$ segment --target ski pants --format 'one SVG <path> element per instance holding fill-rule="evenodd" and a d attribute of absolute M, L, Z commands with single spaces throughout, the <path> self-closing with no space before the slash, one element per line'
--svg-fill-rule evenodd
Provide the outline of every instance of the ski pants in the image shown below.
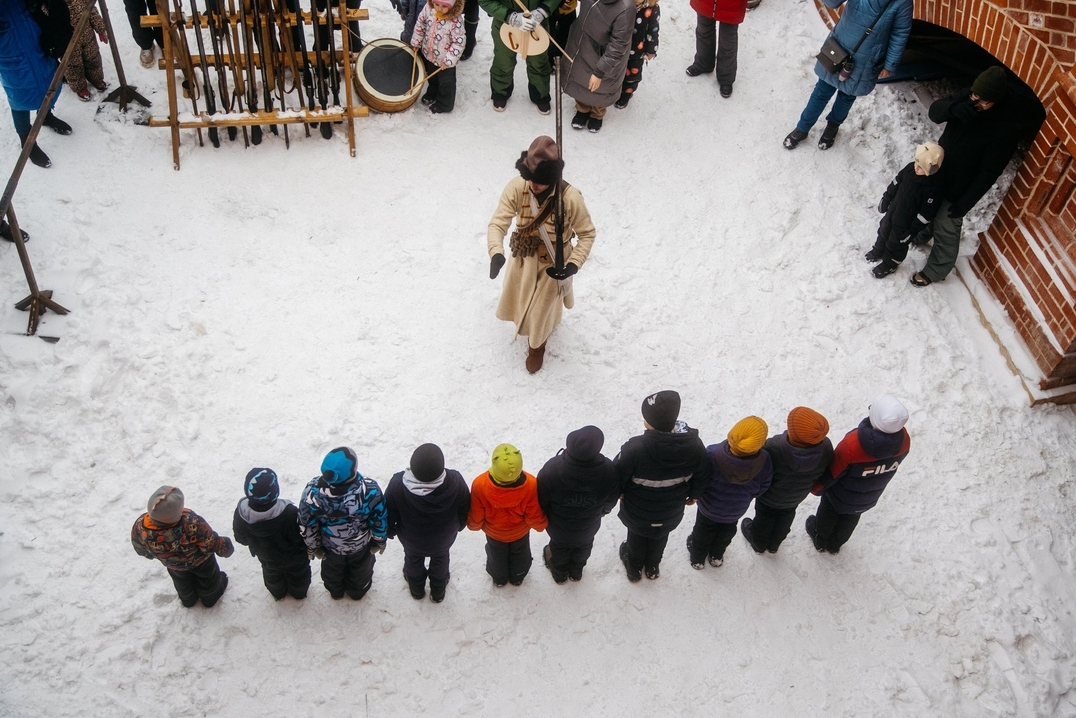
<path fill-rule="evenodd" d="M 288 565 L 273 565 L 262 563 L 263 582 L 266 588 L 276 600 L 280 600 L 289 595 L 297 599 L 302 599 L 306 597 L 311 581 L 312 574 L 309 561 L 305 560 L 300 563 Z"/>
<path fill-rule="evenodd" d="M 561 581 L 568 577 L 577 580 L 581 579 L 583 570 L 592 552 L 593 540 L 584 545 L 569 545 L 550 540 L 549 544 L 550 550 L 550 557 L 549 566 L 554 579 Z"/>
<path fill-rule="evenodd" d="M 696 50 L 693 65 L 706 73 L 716 69 L 718 85 L 731 85 L 735 82 L 737 73 L 738 39 L 738 24 L 718 23 L 715 19 L 697 14 L 696 35 Z"/>
<path fill-rule="evenodd" d="M 508 99 L 514 93 L 514 72 L 518 55 L 503 43 L 500 37 L 500 28 L 503 23 L 494 21 L 492 28 L 492 34 L 494 49 L 494 55 L 490 70 L 490 84 L 493 99 Z M 550 101 L 550 67 L 548 53 L 541 54 L 529 56 L 526 61 L 529 94 L 533 102 Z M 542 24 L 548 29 L 547 23 Z"/>
<path fill-rule="evenodd" d="M 715 522 L 698 512 L 691 536 L 690 559 L 692 563 L 703 563 L 708 556 L 718 560 L 723 559 L 725 551 L 731 542 L 737 531 L 737 522 L 727 523 Z"/>
<path fill-rule="evenodd" d="M 141 50 L 151 50 L 155 41 L 159 47 L 163 48 L 163 32 L 161 28 L 142 28 L 141 23 L 141 17 L 147 15 L 157 15 L 157 9 L 155 0 L 124 0 L 125 9 L 131 29 L 133 38 Z M 164 0 L 164 5 L 167 5 L 167 0 Z"/>
<path fill-rule="evenodd" d="M 219 568 L 215 555 L 211 554 L 206 560 L 194 567 L 187 569 L 168 568 L 168 572 L 180 599 L 184 606 L 191 607 L 200 600 L 207 607 L 211 607 L 217 602 L 224 592 L 227 584 L 226 575 Z"/>
<path fill-rule="evenodd" d="M 533 559 L 530 544 L 530 532 L 523 537 L 513 542 L 503 542 L 495 540 L 487 536 L 486 551 L 487 558 L 486 569 L 496 585 L 503 585 L 509 582 L 515 585 L 520 585 L 529 571 Z"/>
<path fill-rule="evenodd" d="M 375 558 L 367 546 L 355 554 L 343 555 L 334 553 L 327 549 L 321 564 L 321 579 L 333 599 L 340 599 L 345 595 L 354 600 L 361 600 L 371 587 Z"/>
<path fill-rule="evenodd" d="M 424 586 L 428 576 L 431 589 L 445 586 L 450 580 L 450 554 L 448 550 L 438 554 L 430 556 L 410 553 L 405 548 L 403 572 L 408 583 L 415 583 Z M 429 564 L 427 569 L 426 561 L 429 558 Z"/>
<path fill-rule="evenodd" d="M 783 541 L 788 536 L 796 514 L 797 508 L 779 509 L 766 506 L 755 501 L 755 514 L 751 528 L 751 538 L 753 547 L 757 550 L 776 552 Z"/>
<path fill-rule="evenodd" d="M 906 258 L 911 237 L 907 236 L 903 238 L 896 237 L 892 230 L 893 220 L 888 211 L 880 221 L 877 239 L 872 249 L 882 251 L 895 262 L 899 264 Z"/>
<path fill-rule="evenodd" d="M 425 95 L 433 100 L 433 106 L 443 112 L 451 112 L 454 107 L 456 92 L 456 66 L 443 69 L 428 80 L 428 87 Z M 423 56 L 422 61 L 428 76 L 438 69 L 438 65 L 430 61 Z"/>
<path fill-rule="evenodd" d="M 631 569 L 635 571 L 641 571 L 644 567 L 655 568 L 659 566 L 671 531 L 657 532 L 652 536 L 647 536 L 629 529 L 627 535 L 627 561 Z"/>
<path fill-rule="evenodd" d="M 834 553 L 838 552 L 851 536 L 860 520 L 861 514 L 845 514 L 839 513 L 823 492 L 816 514 L 816 534 L 814 540 L 816 548 Z"/>

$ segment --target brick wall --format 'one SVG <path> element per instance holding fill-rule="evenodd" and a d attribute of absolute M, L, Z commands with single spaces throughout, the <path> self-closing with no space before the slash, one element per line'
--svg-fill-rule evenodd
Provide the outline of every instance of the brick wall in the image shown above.
<path fill-rule="evenodd" d="M 915 0 L 915 18 L 957 31 L 990 52 L 1032 88 L 1047 110 L 1047 119 L 1019 171 L 991 226 L 980 237 L 980 247 L 970 265 L 1006 310 L 1020 337 L 1040 368 L 1042 390 L 1076 385 L 1076 205 L 1076 67 L 1076 2 L 1053 2 L 1049 0 L 1002 0 L 996 3 L 973 0 Z M 838 15 L 815 0 L 821 15 L 832 26 Z"/>

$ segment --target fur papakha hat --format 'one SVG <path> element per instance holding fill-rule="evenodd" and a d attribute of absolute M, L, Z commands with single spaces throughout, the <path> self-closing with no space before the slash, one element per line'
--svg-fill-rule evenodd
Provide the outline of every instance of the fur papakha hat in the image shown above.
<path fill-rule="evenodd" d="M 516 164 L 516 168 L 524 179 L 540 185 L 554 185 L 561 177 L 564 163 L 558 156 L 558 148 L 556 143 L 552 138 L 543 135 L 536 138 L 531 144 L 528 150 L 522 153 Z"/>

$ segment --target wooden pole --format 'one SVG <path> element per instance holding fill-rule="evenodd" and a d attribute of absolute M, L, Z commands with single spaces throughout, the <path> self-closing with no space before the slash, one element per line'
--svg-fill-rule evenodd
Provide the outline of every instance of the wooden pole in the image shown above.
<path fill-rule="evenodd" d="M 345 91 L 346 113 L 347 118 L 346 123 L 349 145 L 349 152 L 351 157 L 356 157 L 355 129 L 353 111 L 353 93 L 351 69 L 350 40 L 350 29 L 347 23 L 347 14 L 345 0 L 339 0 L 339 12 L 338 21 L 341 27 L 341 33 Z"/>
<path fill-rule="evenodd" d="M 106 28 L 106 35 L 119 81 L 119 86 L 104 98 L 104 102 L 118 102 L 120 111 L 126 112 L 128 102 L 133 100 L 145 107 L 151 107 L 151 102 L 137 92 L 137 88 L 127 84 L 107 6 L 106 0 L 97 0 Z"/>
<path fill-rule="evenodd" d="M 39 317 L 48 309 L 52 309 L 57 315 L 66 315 L 68 310 L 52 300 L 52 290 L 41 291 L 38 287 L 25 245 L 21 230 L 12 205 L 9 203 L 6 210 L 10 230 L 12 231 L 12 237 L 17 249 L 27 283 L 30 289 L 30 294 L 14 306 L 17 310 L 30 312 L 26 335 L 35 335 L 38 325 Z"/>

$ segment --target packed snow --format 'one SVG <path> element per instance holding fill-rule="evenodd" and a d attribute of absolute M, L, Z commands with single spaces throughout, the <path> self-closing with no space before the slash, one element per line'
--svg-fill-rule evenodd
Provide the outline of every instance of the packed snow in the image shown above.
<path fill-rule="evenodd" d="M 1076 556 L 1074 411 L 1053 404 L 1033 408 L 971 302 L 982 289 L 968 269 L 924 290 L 907 283 L 926 255 L 914 250 L 897 275 L 877 281 L 861 257 L 874 240 L 879 195 L 919 142 L 939 136 L 910 85 L 885 86 L 857 102 L 832 151 L 814 148 L 821 126 L 793 153 L 780 147 L 808 96 L 824 25 L 809 1 L 764 0 L 740 28 L 739 75 L 732 99 L 720 98 L 713 77 L 685 77 L 694 49 L 694 15 L 685 2 L 663 6 L 661 46 L 629 108 L 611 110 L 599 135 L 564 129 L 565 177 L 582 191 L 599 232 L 592 255 L 575 280 L 576 304 L 550 339 L 544 370 L 531 377 L 523 367 L 527 344 L 493 316 L 501 281 L 487 279 L 486 223 L 522 149 L 555 126 L 529 103 L 522 65 L 506 113 L 494 114 L 489 100 L 490 20 L 483 14 L 477 53 L 460 67 L 456 111 L 435 117 L 423 108 L 356 120 L 358 154 L 352 160 L 340 126 L 331 142 L 291 127 L 291 149 L 269 134 L 259 148 L 197 146 L 193 131 L 182 131 L 182 171 L 172 170 L 168 130 L 133 125 L 64 93 L 56 112 L 76 128 L 73 136 L 40 135 L 52 169 L 27 168 L 14 200 L 40 284 L 72 313 L 44 316 L 39 333 L 59 342 L 23 337 L 27 315 L 12 308 L 27 292 L 13 246 L 0 247 L 0 715 L 13 716 L 592 716 L 1076 716 Z M 414 601 L 401 576 L 402 550 L 396 541 L 378 558 L 372 591 L 360 602 L 332 601 L 316 576 L 307 600 L 274 602 L 244 547 L 222 563 L 232 582 L 216 608 L 182 609 L 163 567 L 134 555 L 128 534 L 151 492 L 163 483 L 181 486 L 191 507 L 227 536 L 248 469 L 273 466 L 293 502 L 333 446 L 353 446 L 362 472 L 384 486 L 422 442 L 435 442 L 468 480 L 485 470 L 494 445 L 511 441 L 535 473 L 575 428 L 592 423 L 604 429 L 608 456 L 642 428 L 641 398 L 666 387 L 682 393 L 682 417 L 711 445 L 744 415 L 757 414 L 778 434 L 791 407 L 807 404 L 828 416 L 835 442 L 860 421 L 874 396 L 893 392 L 911 409 L 912 454 L 839 555 L 817 554 L 801 526 L 818 502 L 809 497 L 779 554 L 758 556 L 737 536 L 721 568 L 692 571 L 684 544 L 695 508 L 672 535 L 659 580 L 628 584 L 616 550 L 626 531 L 614 514 L 606 517 L 582 582 L 557 586 L 538 559 L 522 587 L 494 588 L 484 570 L 483 536 L 467 531 L 456 542 L 446 602 Z M 166 114 L 165 73 L 141 68 L 119 5 L 112 5 L 128 78 Z M 398 36 L 401 23 L 387 3 L 371 3 L 363 37 Z M 10 168 L 20 150 L 11 127 L 0 133 L 0 162 Z M 981 205 L 964 230 L 984 229 L 993 210 Z M 547 539 L 531 536 L 536 557 Z"/>

